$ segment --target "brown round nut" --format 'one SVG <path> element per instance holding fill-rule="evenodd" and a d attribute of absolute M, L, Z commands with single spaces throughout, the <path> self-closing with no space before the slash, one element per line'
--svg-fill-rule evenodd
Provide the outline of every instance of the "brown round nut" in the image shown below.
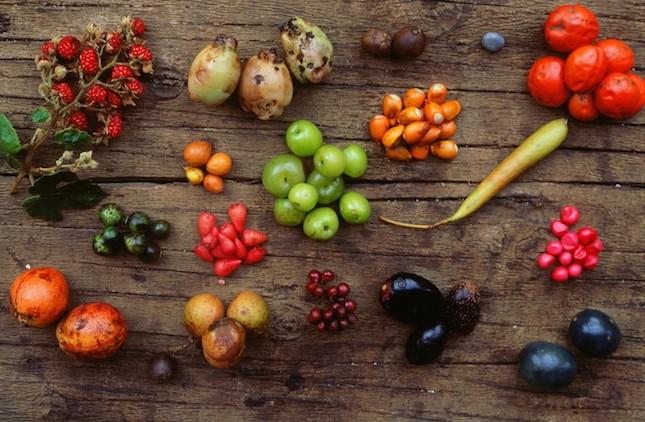
<path fill-rule="evenodd" d="M 361 39 L 361 46 L 369 55 L 376 57 L 385 57 L 389 55 L 391 51 L 392 37 L 384 31 L 376 29 L 370 29 L 364 33 Z"/>

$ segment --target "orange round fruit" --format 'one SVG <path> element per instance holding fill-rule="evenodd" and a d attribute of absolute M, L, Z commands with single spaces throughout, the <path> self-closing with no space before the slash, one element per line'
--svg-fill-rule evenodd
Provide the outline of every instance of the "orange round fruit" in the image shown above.
<path fill-rule="evenodd" d="M 203 185 L 205 189 L 211 192 L 216 193 L 220 193 L 224 191 L 224 180 L 219 176 L 211 174 L 207 174 L 203 180 Z"/>
<path fill-rule="evenodd" d="M 530 70 L 528 76 L 528 87 L 531 94 L 535 101 L 542 105 L 550 107 L 559 107 L 566 102 L 571 94 L 565 83 L 564 76 L 565 63 L 563 59 L 553 56 L 546 56 L 535 61 Z"/>
<path fill-rule="evenodd" d="M 603 50 L 608 63 L 607 73 L 616 72 L 629 72 L 634 66 L 634 53 L 630 46 L 618 39 L 606 39 L 598 42 L 596 46 Z"/>
<path fill-rule="evenodd" d="M 232 159 L 227 153 L 223 152 L 217 152 L 211 156 L 206 165 L 207 172 L 214 175 L 219 176 L 225 176 L 231 171 L 232 167 Z"/>
<path fill-rule="evenodd" d="M 620 120 L 631 117 L 639 112 L 641 107 L 640 94 L 640 88 L 636 81 L 629 75 L 622 73 L 615 72 L 607 75 L 598 86 L 595 92 L 595 104 L 599 112 L 604 115 L 613 119 Z"/>
<path fill-rule="evenodd" d="M 63 274 L 55 268 L 46 267 L 30 269 L 17 276 L 10 288 L 9 295 L 9 306 L 12 313 L 19 322 L 32 327 L 43 328 L 57 321 L 67 308 L 69 299 L 69 289 L 68 284 Z"/>
<path fill-rule="evenodd" d="M 568 105 L 568 109 L 571 116 L 577 120 L 586 122 L 595 120 L 599 117 L 599 113 L 594 103 L 594 97 L 593 93 L 574 93 L 569 100 Z"/>
<path fill-rule="evenodd" d="M 211 156 L 212 151 L 212 147 L 210 143 L 206 141 L 202 140 L 197 140 L 187 144 L 183 151 L 183 157 L 187 164 L 192 167 L 198 167 L 203 165 L 207 163 Z"/>

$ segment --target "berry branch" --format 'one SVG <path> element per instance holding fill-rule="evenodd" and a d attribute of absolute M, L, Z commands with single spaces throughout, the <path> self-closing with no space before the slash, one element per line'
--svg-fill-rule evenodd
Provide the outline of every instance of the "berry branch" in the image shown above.
<path fill-rule="evenodd" d="M 107 33 L 94 24 L 89 24 L 80 40 L 72 35 L 52 39 L 42 44 L 41 53 L 36 58 L 36 66 L 42 76 L 38 91 L 46 103 L 46 107 L 40 107 L 32 114 L 32 121 L 44 125 L 38 128 L 28 143 L 16 144 L 13 138 L 7 141 L 0 139 L 0 157 L 6 159 L 11 164 L 17 163 L 17 155 L 22 151 L 26 151 L 10 193 L 17 192 L 22 182 L 27 176 L 33 185 L 35 177 L 52 175 L 62 171 L 77 172 L 81 170 L 97 168 L 98 164 L 92 157 L 92 147 L 102 144 L 108 145 L 110 140 L 119 136 L 124 128 L 120 110 L 126 106 L 135 106 L 135 100 L 143 94 L 144 86 L 139 77 L 153 72 L 152 60 L 153 56 L 142 38 L 145 31 L 144 22 L 138 18 L 124 17 L 118 29 Z M 51 140 L 65 150 L 53 165 L 45 166 L 34 165 L 38 150 Z M 11 126 L 7 119 L 0 124 Z"/>

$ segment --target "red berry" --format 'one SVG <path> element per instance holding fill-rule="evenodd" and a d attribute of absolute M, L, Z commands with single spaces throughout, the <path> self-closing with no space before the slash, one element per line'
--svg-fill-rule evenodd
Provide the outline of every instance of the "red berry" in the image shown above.
<path fill-rule="evenodd" d="M 56 45 L 51 40 L 43 43 L 41 47 L 41 51 L 44 55 L 48 56 L 53 55 L 56 51 Z"/>
<path fill-rule="evenodd" d="M 555 263 L 556 259 L 554 256 L 547 253 L 543 253 L 537 256 L 537 266 L 540 268 L 544 269 L 548 268 Z"/>
<path fill-rule="evenodd" d="M 581 276 L 583 269 L 582 265 L 578 263 L 572 263 L 568 268 L 568 272 L 570 277 L 575 278 L 577 278 Z"/>
<path fill-rule="evenodd" d="M 323 311 L 322 316 L 324 320 L 328 321 L 332 320 L 334 316 L 334 312 L 330 309 L 326 309 L 328 310 Z"/>
<path fill-rule="evenodd" d="M 314 307 L 310 312 L 308 316 L 308 322 L 313 324 L 319 322 L 322 318 L 322 314 L 319 308 Z"/>
<path fill-rule="evenodd" d="M 216 260 L 214 266 L 214 270 L 215 274 L 221 277 L 225 277 L 230 275 L 238 269 L 242 263 L 242 261 L 238 259 L 230 258 L 221 258 Z"/>
<path fill-rule="evenodd" d="M 340 329 L 343 330 L 348 328 L 352 325 L 351 324 L 348 319 L 343 319 L 339 320 Z"/>
<path fill-rule="evenodd" d="M 357 308 L 357 302 L 351 299 L 349 300 L 348 300 L 344 303 L 344 307 L 346 308 L 348 312 L 353 313 L 355 312 Z"/>
<path fill-rule="evenodd" d="M 231 223 L 223 223 L 220 228 L 220 233 L 232 240 L 235 240 L 238 236 L 236 231 L 234 227 Z"/>
<path fill-rule="evenodd" d="M 140 18 L 134 18 L 131 25 L 132 31 L 136 36 L 141 36 L 145 33 L 146 27 L 143 20 Z"/>
<path fill-rule="evenodd" d="M 597 255 L 601 254 L 599 253 L 604 250 L 604 244 L 600 239 L 596 239 L 588 245 L 587 245 L 585 249 L 588 254 Z"/>
<path fill-rule="evenodd" d="M 112 91 L 108 90 L 107 102 L 110 106 L 119 109 L 122 105 L 122 101 L 120 96 L 116 93 Z"/>
<path fill-rule="evenodd" d="M 210 233 L 215 226 L 217 221 L 217 217 L 212 213 L 204 211 L 198 215 L 197 228 L 198 233 L 201 237 L 205 236 Z"/>
<path fill-rule="evenodd" d="M 346 315 L 348 311 L 347 310 L 345 307 L 339 307 L 339 308 L 334 310 L 336 317 L 340 318 L 344 318 Z"/>
<path fill-rule="evenodd" d="M 583 245 L 586 245 L 592 242 L 597 239 L 597 231 L 594 229 L 590 227 L 584 226 L 586 227 L 581 227 L 577 232 L 578 237 L 580 241 Z"/>
<path fill-rule="evenodd" d="M 86 103 L 90 105 L 104 105 L 108 98 L 109 92 L 104 86 L 94 84 L 88 88 L 85 94 Z"/>
<path fill-rule="evenodd" d="M 114 138 L 118 137 L 122 133 L 123 127 L 123 123 L 121 115 L 117 113 L 111 114 L 108 118 L 107 124 L 106 128 L 107 134 L 110 138 Z"/>
<path fill-rule="evenodd" d="M 323 282 L 328 282 L 334 280 L 335 276 L 334 272 L 333 272 L 330 270 L 324 270 L 321 277 Z"/>
<path fill-rule="evenodd" d="M 98 56 L 95 50 L 91 48 L 86 48 L 81 51 L 79 60 L 80 64 L 80 68 L 85 75 L 94 76 L 99 70 Z"/>
<path fill-rule="evenodd" d="M 349 294 L 350 290 L 350 286 L 346 282 L 342 282 L 337 285 L 337 290 L 338 296 L 342 298 L 347 296 Z"/>
<path fill-rule="evenodd" d="M 249 250 L 246 258 L 244 262 L 245 264 L 250 265 L 257 263 L 262 261 L 266 255 L 266 251 L 264 248 L 260 247 L 254 247 Z"/>
<path fill-rule="evenodd" d="M 569 205 L 562 208 L 560 212 L 561 221 L 566 224 L 570 226 L 574 225 L 579 221 L 580 215 L 579 211 L 574 205 Z"/>
<path fill-rule="evenodd" d="M 321 277 L 322 275 L 320 271 L 316 270 L 311 270 L 308 274 L 308 280 L 311 282 L 318 283 L 321 281 Z"/>
<path fill-rule="evenodd" d="M 248 253 L 247 248 L 246 248 L 241 240 L 237 238 L 234 239 L 235 249 L 235 257 L 244 261 L 247 257 Z"/>
<path fill-rule="evenodd" d="M 343 307 L 343 304 L 338 302 L 336 302 L 331 305 L 331 309 L 334 311 L 336 311 L 342 307 Z"/>
<path fill-rule="evenodd" d="M 355 314 L 351 313 L 348 315 L 347 319 L 350 323 L 351 324 L 356 324 L 358 322 L 358 318 Z"/>
<path fill-rule="evenodd" d="M 330 331 L 334 332 L 339 330 L 340 326 L 339 327 L 339 322 L 336 320 L 334 320 L 329 323 L 329 331 Z"/>
<path fill-rule="evenodd" d="M 57 83 L 53 85 L 52 90 L 57 92 L 60 99 L 63 104 L 69 104 L 73 102 L 75 97 L 74 92 L 72 88 L 68 83 L 63 82 L 61 83 Z"/>
<path fill-rule="evenodd" d="M 567 267 L 561 266 L 557 266 L 553 271 L 551 274 L 551 278 L 553 281 L 560 282 L 565 282 L 569 279 L 569 275 Z"/>
<path fill-rule="evenodd" d="M 145 90 L 145 86 L 144 85 L 140 80 L 136 79 L 132 78 L 134 79 L 129 79 L 125 84 L 128 89 L 135 97 L 139 96 L 143 94 Z"/>
<path fill-rule="evenodd" d="M 310 294 L 314 295 L 315 293 L 316 288 L 318 287 L 317 283 L 309 282 L 305 287 L 305 288 Z"/>
<path fill-rule="evenodd" d="M 117 52 L 121 48 L 122 42 L 122 37 L 120 33 L 116 32 L 109 32 L 106 37 L 106 45 L 105 49 L 107 53 L 111 54 Z"/>
<path fill-rule="evenodd" d="M 316 329 L 320 332 L 325 331 L 327 327 L 327 325 L 325 321 L 321 321 L 316 325 Z"/>
<path fill-rule="evenodd" d="M 577 261 L 584 261 L 588 253 L 587 252 L 584 246 L 579 244 L 575 249 L 573 253 L 573 258 Z"/>
<path fill-rule="evenodd" d="M 199 258 L 207 262 L 213 262 L 214 258 L 210 251 L 207 247 L 202 244 L 198 244 L 195 248 L 194 251 L 195 255 Z"/>
<path fill-rule="evenodd" d="M 550 229 L 553 234 L 557 237 L 561 237 L 567 233 L 569 229 L 567 225 L 562 222 L 558 220 L 555 220 L 550 223 Z"/>
<path fill-rule="evenodd" d="M 558 261 L 559 261 L 561 265 L 566 266 L 570 265 L 573 261 L 573 255 L 570 251 L 565 251 L 558 257 Z"/>
<path fill-rule="evenodd" d="M 87 130 L 89 122 L 87 116 L 82 111 L 78 110 L 70 114 L 69 121 L 69 125 L 83 131 Z"/>
<path fill-rule="evenodd" d="M 316 285 L 316 286 L 313 293 L 315 297 L 323 297 L 325 293 L 325 290 L 320 285 Z"/>
<path fill-rule="evenodd" d="M 575 249 L 578 245 L 579 243 L 577 235 L 573 232 L 567 232 L 560 240 L 564 249 L 567 251 L 571 251 Z"/>
<path fill-rule="evenodd" d="M 67 60 L 71 60 L 75 58 L 79 55 L 81 47 L 81 42 L 74 36 L 69 35 L 63 37 L 58 44 L 57 49 L 57 54 L 62 58 Z"/>
<path fill-rule="evenodd" d="M 233 225 L 236 232 L 242 234 L 244 231 L 248 213 L 248 208 L 243 204 L 239 202 L 231 204 L 228 208 L 227 213 Z"/>
<path fill-rule="evenodd" d="M 586 269 L 590 270 L 595 269 L 599 262 L 599 258 L 595 255 L 588 255 L 583 263 L 583 267 Z"/>
<path fill-rule="evenodd" d="M 125 79 L 129 78 L 134 77 L 134 74 L 132 70 L 129 66 L 125 65 L 117 65 L 112 68 L 111 78 L 112 80 L 121 79 Z"/>
<path fill-rule="evenodd" d="M 152 60 L 153 56 L 151 52 L 148 48 L 143 45 L 139 44 L 135 44 L 130 47 L 128 51 L 128 54 L 130 58 L 138 60 L 142 62 L 147 62 Z"/>
<path fill-rule="evenodd" d="M 232 255 L 235 253 L 235 249 L 236 250 L 234 241 L 229 238 L 223 234 L 221 232 L 218 237 L 218 242 L 224 254 L 233 256 Z"/>
<path fill-rule="evenodd" d="M 338 296 L 338 290 L 336 286 L 330 286 L 332 287 L 328 287 L 326 291 L 329 298 L 332 299 Z"/>
<path fill-rule="evenodd" d="M 268 240 L 268 236 L 264 233 L 260 231 L 249 229 L 245 229 L 242 233 L 242 240 L 247 247 L 259 246 L 264 243 Z"/>
<path fill-rule="evenodd" d="M 546 253 L 551 254 L 549 255 L 557 256 L 561 254 L 564 249 L 563 246 L 559 240 L 554 240 L 549 242 L 548 241 L 546 248 Z"/>

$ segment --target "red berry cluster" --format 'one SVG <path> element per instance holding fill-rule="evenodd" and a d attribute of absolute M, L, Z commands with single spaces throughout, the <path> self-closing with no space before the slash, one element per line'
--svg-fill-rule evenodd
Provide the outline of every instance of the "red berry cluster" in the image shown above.
<path fill-rule="evenodd" d="M 217 217 L 212 213 L 204 211 L 199 214 L 197 224 L 197 230 L 201 238 L 200 243 L 195 246 L 194 252 L 197 257 L 207 262 L 214 262 L 213 270 L 216 275 L 223 277 L 233 274 L 242 264 L 249 265 L 261 262 L 266 255 L 266 251 L 261 245 L 268 241 L 268 236 L 260 231 L 245 228 L 248 211 L 247 207 L 241 203 L 233 203 L 227 211 L 230 221 L 217 226 Z"/>
<path fill-rule="evenodd" d="M 547 269 L 557 263 L 551 274 L 551 280 L 558 282 L 565 282 L 570 278 L 579 278 L 584 270 L 592 270 L 598 265 L 600 252 L 604 249 L 604 244 L 598 237 L 597 231 L 591 227 L 581 227 L 575 232 L 570 230 L 571 226 L 575 225 L 580 217 L 579 210 L 574 206 L 569 205 L 562 208 L 559 220 L 555 220 L 550 223 L 550 231 L 559 239 L 548 242 L 544 252 L 537 257 L 537 267 Z"/>
<path fill-rule="evenodd" d="M 120 113 L 123 106 L 135 105 L 134 100 L 143 94 L 145 88 L 139 77 L 153 72 L 152 62 L 153 56 L 142 38 L 145 31 L 145 25 L 142 19 L 125 17 L 116 31 L 105 32 L 95 25 L 89 25 L 81 38 L 70 35 L 46 41 L 41 48 L 41 54 L 36 58 L 37 68 L 44 73 L 43 79 L 53 83 L 40 90 L 58 112 L 56 116 L 61 120 L 55 124 L 58 131 L 70 128 L 89 132 L 97 143 L 108 143 L 110 139 L 117 137 L 123 132 L 123 121 Z"/>
<path fill-rule="evenodd" d="M 311 270 L 308 275 L 308 282 L 306 286 L 306 291 L 313 296 L 317 298 L 328 298 L 328 305 L 326 309 L 322 309 L 317 307 L 313 307 L 308 315 L 307 320 L 310 324 L 315 325 L 318 331 L 329 331 L 334 332 L 346 329 L 357 322 L 358 318 L 355 314 L 357 307 L 356 301 L 348 298 L 350 291 L 349 283 L 341 282 L 336 285 L 324 286 L 335 279 L 335 274 L 329 270 L 322 271 L 316 270 Z"/>

